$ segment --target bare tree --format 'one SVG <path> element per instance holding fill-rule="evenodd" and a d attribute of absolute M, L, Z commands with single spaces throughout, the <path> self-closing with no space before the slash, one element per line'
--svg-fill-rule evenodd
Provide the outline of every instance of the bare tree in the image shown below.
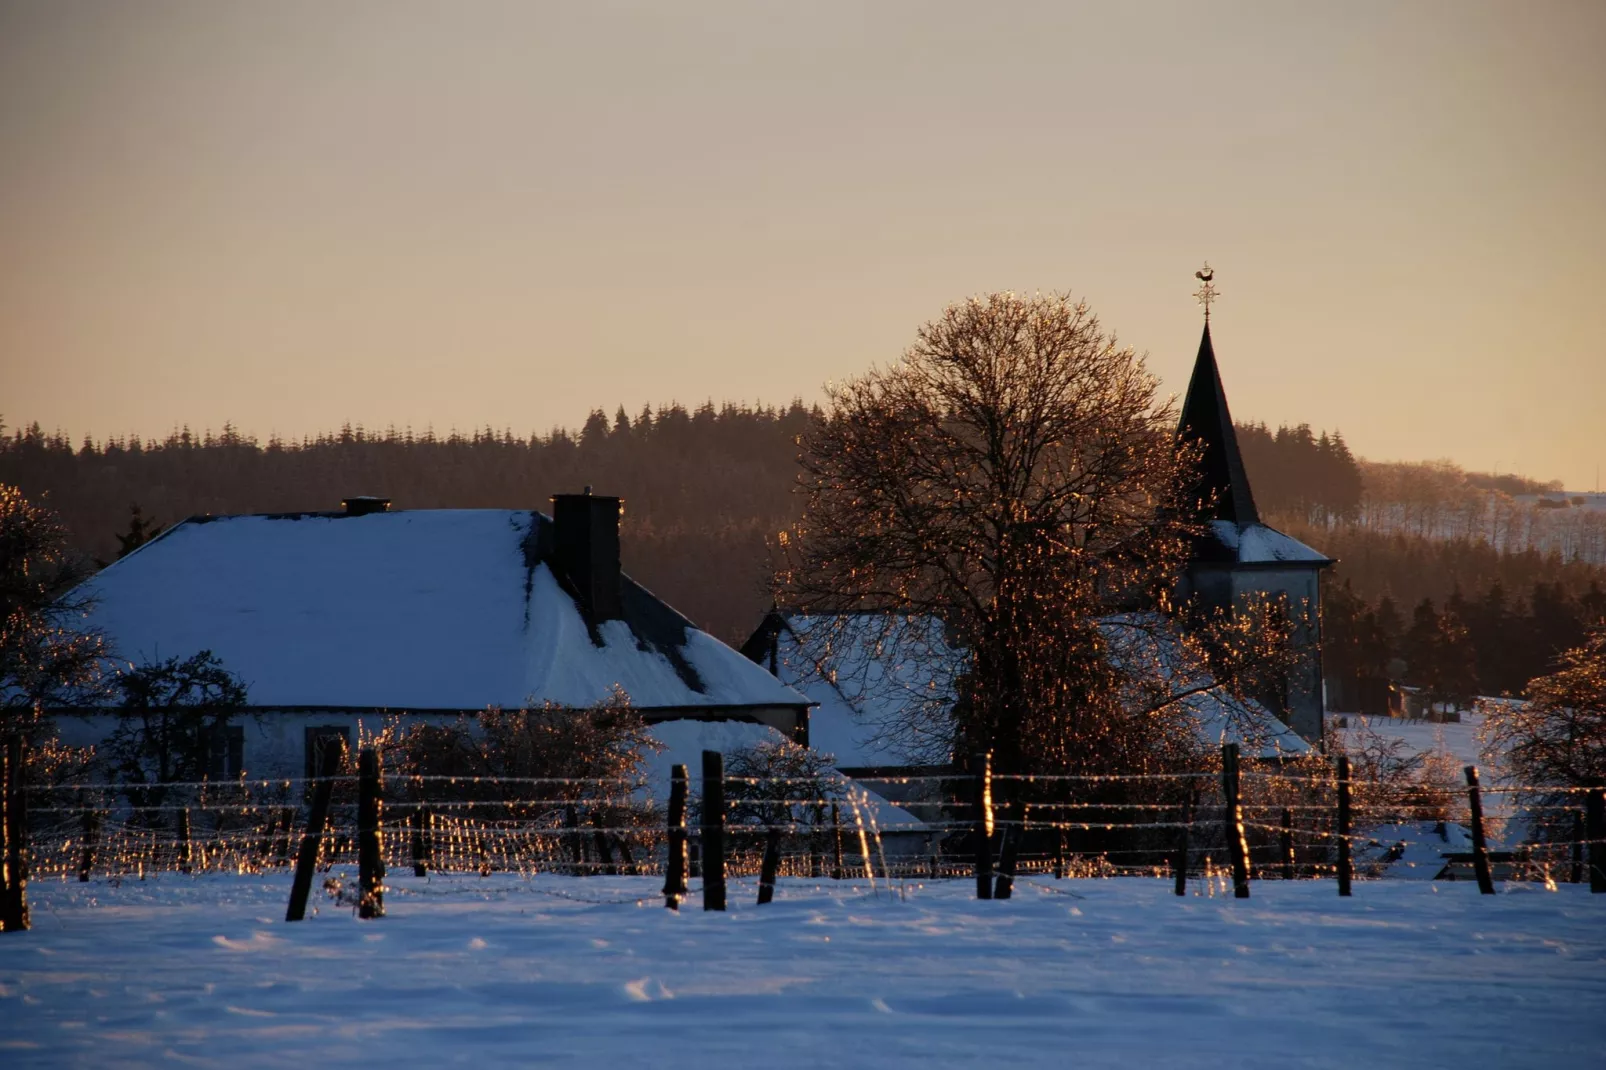
<path fill-rule="evenodd" d="M 119 676 L 116 684 L 121 696 L 118 724 L 104 744 L 104 758 L 139 806 L 158 806 L 168 801 L 168 784 L 208 780 L 224 786 L 242 772 L 229 761 L 231 725 L 247 702 L 247 686 L 210 651 L 201 651 L 185 659 L 176 657 L 131 668 Z"/>
<path fill-rule="evenodd" d="M 639 824 L 651 818 L 650 809 L 633 798 L 645 785 L 646 753 L 662 748 L 621 690 L 607 702 L 583 710 L 545 704 L 510 710 L 494 707 L 445 725 L 411 724 L 404 718 L 392 718 L 374 741 L 384 752 L 387 771 L 405 785 L 410 777 L 439 778 L 421 785 L 415 796 L 433 801 L 498 803 L 472 814 L 516 821 L 560 822 L 565 809 L 582 804 L 591 816 L 610 827 Z"/>
<path fill-rule="evenodd" d="M 0 483 L 0 735 L 19 730 L 41 737 L 49 735 L 43 712 L 50 707 L 85 703 L 104 694 L 103 662 L 106 652 L 101 636 L 82 625 L 89 604 L 72 590 L 88 574 L 85 565 L 68 553 L 65 530 L 53 511 L 29 503 L 18 488 Z"/>
<path fill-rule="evenodd" d="M 1480 705 L 1485 718 L 1481 734 L 1485 752 L 1497 762 L 1509 778 L 1541 790 L 1551 787 L 1594 788 L 1606 787 L 1606 621 L 1595 622 L 1582 644 L 1559 655 L 1556 672 L 1529 681 L 1526 702 L 1492 701 Z"/>
<path fill-rule="evenodd" d="M 969 660 L 952 711 L 952 748 L 993 751 L 997 769 L 1022 772 L 1139 770 L 1172 766 L 1198 758 L 1192 695 L 1233 692 L 1247 701 L 1255 682 L 1243 672 L 1287 638 L 1248 626 L 1259 618 L 1277 632 L 1278 611 L 1185 623 L 1171 595 L 1189 554 L 1195 503 L 1185 501 L 1195 458 L 1175 444 L 1175 408 L 1157 398 L 1157 383 L 1140 357 L 1105 333 L 1087 306 L 1064 295 L 1025 297 L 1004 293 L 959 302 L 926 326 L 899 362 L 828 388 L 828 413 L 802 437 L 804 518 L 782 541 L 785 561 L 780 587 L 790 606 L 813 615 L 867 614 L 918 622 L 939 619 Z M 881 642 L 899 643 L 900 629 L 889 626 Z"/>
<path fill-rule="evenodd" d="M 832 804 L 848 798 L 845 779 L 832 768 L 833 756 L 778 738 L 735 751 L 726 756 L 725 771 L 729 781 L 725 791 L 734 824 L 755 824 L 765 826 L 824 826 L 826 809 Z"/>

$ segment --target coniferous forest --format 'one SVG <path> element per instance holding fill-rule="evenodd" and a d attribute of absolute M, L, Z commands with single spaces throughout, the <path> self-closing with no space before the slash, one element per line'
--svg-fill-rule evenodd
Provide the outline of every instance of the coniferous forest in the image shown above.
<path fill-rule="evenodd" d="M 353 427 L 301 441 L 257 440 L 225 424 L 221 432 L 178 430 L 159 442 L 131 436 L 76 442 L 34 426 L 0 432 L 0 478 L 61 515 L 79 552 L 107 563 L 170 524 L 196 514 L 333 510 L 344 496 L 367 494 L 389 497 L 395 508 L 546 508 L 549 495 L 586 486 L 625 498 L 623 549 L 626 569 L 705 629 L 734 644 L 746 638 L 770 604 L 770 550 L 775 534 L 795 519 L 796 437 L 820 412 L 795 402 L 783 408 L 726 405 L 592 412 L 580 429 L 525 436 L 490 429 L 444 435 Z M 1339 560 L 1325 577 L 1323 635 L 1329 681 L 1389 677 L 1455 700 L 1518 691 L 1560 651 L 1579 642 L 1587 620 L 1606 614 L 1606 568 L 1601 567 L 1599 515 L 1562 517 L 1568 526 L 1533 527 L 1534 508 L 1513 504 L 1512 495 L 1551 489 L 1507 476 L 1497 482 L 1444 465 L 1376 465 L 1352 456 L 1341 434 L 1244 424 L 1238 433 L 1257 503 L 1264 519 Z"/>

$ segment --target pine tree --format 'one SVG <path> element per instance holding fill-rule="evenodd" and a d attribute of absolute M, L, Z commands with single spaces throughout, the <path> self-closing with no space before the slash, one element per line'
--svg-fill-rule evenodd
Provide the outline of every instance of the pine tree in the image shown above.
<path fill-rule="evenodd" d="M 121 559 L 151 540 L 160 529 L 160 524 L 156 521 L 143 517 L 140 506 L 136 503 L 130 506 L 131 517 L 128 533 L 116 535 L 120 547 L 117 557 Z"/>
<path fill-rule="evenodd" d="M 1476 655 L 1465 620 L 1468 610 L 1458 587 L 1446 604 L 1444 612 L 1439 616 L 1438 667 L 1437 691 L 1442 700 L 1452 705 L 1458 710 L 1468 707 L 1475 701 L 1479 692 L 1479 676 Z"/>

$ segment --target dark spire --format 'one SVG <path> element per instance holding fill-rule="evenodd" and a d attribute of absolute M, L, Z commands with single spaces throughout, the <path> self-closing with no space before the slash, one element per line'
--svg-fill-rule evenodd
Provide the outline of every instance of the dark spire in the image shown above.
<path fill-rule="evenodd" d="M 1213 495 L 1214 501 L 1200 519 L 1231 520 L 1241 525 L 1259 522 L 1213 350 L 1208 320 L 1204 328 L 1196 361 L 1182 410 L 1178 433 L 1179 441 L 1202 444 L 1198 481 L 1191 492 L 1191 498 L 1200 499 Z"/>

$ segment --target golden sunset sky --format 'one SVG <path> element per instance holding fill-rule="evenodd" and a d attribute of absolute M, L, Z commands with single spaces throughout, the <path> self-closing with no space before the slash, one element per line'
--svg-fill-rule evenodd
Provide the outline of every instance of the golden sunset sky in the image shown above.
<path fill-rule="evenodd" d="M 1199 338 L 1193 272 L 1207 258 L 1219 273 L 1214 338 L 1236 418 L 1340 427 L 1357 453 L 1376 459 L 1440 458 L 1592 488 L 1606 457 L 1606 2 L 1390 3 L 733 3 L 85 2 L 0 3 L 0 411 L 8 427 L 35 420 L 78 436 L 222 426 L 298 437 L 342 424 L 545 430 L 624 403 L 818 399 L 822 383 L 893 359 L 946 303 L 990 289 L 1073 290 L 1180 394 Z"/>

